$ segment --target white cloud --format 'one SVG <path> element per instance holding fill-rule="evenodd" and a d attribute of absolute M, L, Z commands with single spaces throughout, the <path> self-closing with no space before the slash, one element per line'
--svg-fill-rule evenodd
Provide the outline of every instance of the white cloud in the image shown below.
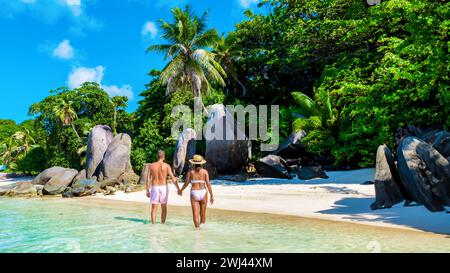
<path fill-rule="evenodd" d="M 83 34 L 87 30 L 95 30 L 102 27 L 102 25 L 97 18 L 87 13 L 87 6 L 92 4 L 95 1 L 71 0 L 0 0 L 0 17 L 8 18 L 12 19 L 19 15 L 25 15 L 38 21 L 48 24 L 56 24 L 62 20 L 67 21 L 69 31 L 76 29 L 76 33 Z"/>
<path fill-rule="evenodd" d="M 82 0 L 66 0 L 66 4 L 68 5 L 74 16 L 80 16 L 82 14 L 81 1 Z"/>
<path fill-rule="evenodd" d="M 67 5 L 72 6 L 81 6 L 81 0 L 66 0 Z"/>
<path fill-rule="evenodd" d="M 150 21 L 147 21 L 144 25 L 142 29 L 141 34 L 145 36 L 145 35 L 149 35 L 152 37 L 150 38 L 155 38 L 157 36 L 158 32 L 158 30 L 155 23 Z"/>
<path fill-rule="evenodd" d="M 80 87 L 83 83 L 88 82 L 95 82 L 100 84 L 103 78 L 105 67 L 101 66 L 98 66 L 94 68 L 83 67 L 79 67 L 73 70 L 69 75 L 68 81 L 68 85 L 71 89 Z"/>
<path fill-rule="evenodd" d="M 251 5 L 256 4 L 260 1 L 258 0 L 239 0 L 240 4 L 243 8 L 247 8 L 246 9 L 250 7 Z"/>
<path fill-rule="evenodd" d="M 88 82 L 95 82 L 100 84 L 101 88 L 105 90 L 111 97 L 116 96 L 125 96 L 132 100 L 133 100 L 134 96 L 132 88 L 130 85 L 124 85 L 120 87 L 116 85 L 103 85 L 102 83 L 104 75 L 105 67 L 103 66 L 98 66 L 94 68 L 82 67 L 75 68 L 69 75 L 68 80 L 68 86 L 72 89 L 80 87 L 83 83 Z"/>
<path fill-rule="evenodd" d="M 72 46 L 70 45 L 70 41 L 68 40 L 63 40 L 63 41 L 59 43 L 57 47 L 53 50 L 53 56 L 62 59 L 67 59 L 65 60 L 72 59 L 74 56 L 74 50 Z"/>
<path fill-rule="evenodd" d="M 110 97 L 119 96 L 125 96 L 129 98 L 129 100 L 133 100 L 134 96 L 132 88 L 130 85 L 124 85 L 121 87 L 116 86 L 118 85 L 109 85 L 111 86 L 102 85 L 102 88 L 108 93 Z"/>

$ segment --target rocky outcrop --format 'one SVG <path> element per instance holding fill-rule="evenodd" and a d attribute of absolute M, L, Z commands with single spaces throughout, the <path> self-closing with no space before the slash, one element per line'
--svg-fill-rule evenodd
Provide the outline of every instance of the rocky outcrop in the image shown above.
<path fill-rule="evenodd" d="M 302 130 L 297 132 L 293 133 L 281 143 L 277 149 L 271 154 L 277 155 L 285 159 L 297 159 L 301 157 L 305 153 L 305 149 L 303 143 L 302 145 L 301 141 L 306 135 L 305 131 Z"/>
<path fill-rule="evenodd" d="M 119 176 L 118 180 L 122 183 L 127 184 L 136 184 L 139 182 L 140 178 L 140 176 L 138 176 L 132 169 L 125 172 L 125 173 L 120 176 Z"/>
<path fill-rule="evenodd" d="M 45 170 L 42 172 L 32 180 L 32 183 L 36 185 L 44 185 L 52 178 L 67 170 L 67 168 L 60 167 L 56 166 Z"/>
<path fill-rule="evenodd" d="M 398 160 L 398 168 L 400 176 L 400 180 L 413 200 L 419 204 L 422 204 L 432 212 L 443 211 L 445 206 L 450 206 L 450 168 L 449 161 L 445 158 L 434 148 L 429 144 L 415 137 L 407 137 L 401 141 L 397 152 Z"/>
<path fill-rule="evenodd" d="M 371 206 L 372 211 L 376 209 L 390 208 L 394 205 L 405 200 L 404 196 L 399 188 L 402 187 L 399 176 L 397 171 L 392 153 L 390 149 L 385 145 L 380 145 L 377 151 L 376 160 L 375 187 L 376 196 L 376 200 Z"/>
<path fill-rule="evenodd" d="M 100 188 L 100 183 L 95 180 L 89 179 L 85 179 L 73 183 L 71 186 L 71 195 L 78 197 L 87 196 L 95 194 Z"/>
<path fill-rule="evenodd" d="M 128 134 L 118 134 L 112 141 L 107 148 L 102 161 L 101 166 L 101 176 L 103 176 L 103 179 L 118 179 L 122 175 L 129 170 L 130 162 L 131 151 L 131 147 L 132 143 L 131 138 Z"/>
<path fill-rule="evenodd" d="M 224 106 L 225 105 L 217 104 L 210 107 L 210 112 L 207 120 L 205 137 L 206 139 L 206 146 L 205 159 L 220 173 L 224 173 L 233 171 L 244 167 L 249 161 L 251 157 L 251 141 L 249 141 L 244 132 L 239 129 L 233 116 Z"/>
<path fill-rule="evenodd" d="M 149 168 L 151 164 L 149 163 L 148 163 L 144 164 L 144 165 L 139 178 L 138 184 L 143 185 L 145 185 L 147 182 Z"/>
<path fill-rule="evenodd" d="M 95 175 L 97 171 L 99 166 L 103 159 L 106 151 L 108 147 L 113 139 L 113 135 L 112 131 L 110 127 L 105 125 L 96 125 L 89 134 L 88 139 L 86 157 L 86 178 L 91 178 Z"/>
<path fill-rule="evenodd" d="M 67 187 L 71 184 L 74 178 L 78 173 L 78 171 L 73 169 L 66 169 L 66 170 L 52 177 L 44 186 L 43 193 L 49 195 L 54 195 L 63 193 Z"/>
<path fill-rule="evenodd" d="M 299 166 L 297 169 L 297 174 L 298 178 L 304 180 L 308 180 L 316 178 L 325 178 L 323 179 L 329 178 L 321 166 Z"/>
<path fill-rule="evenodd" d="M 38 192 L 34 185 L 30 182 L 18 182 L 12 184 L 0 187 L 0 196 L 19 197 L 32 197 L 37 196 Z"/>
<path fill-rule="evenodd" d="M 290 167 L 287 164 L 284 159 L 276 155 L 268 155 L 255 163 L 255 167 L 257 171 L 257 173 L 263 177 L 274 178 L 289 179 L 293 179 L 290 173 L 291 171 Z"/>
<path fill-rule="evenodd" d="M 176 176 L 184 174 L 188 170 L 189 166 L 188 161 L 190 159 L 195 155 L 196 151 L 196 138 L 197 136 L 195 131 L 190 128 L 186 128 L 178 138 L 175 148 L 173 160 L 173 169 Z"/>
<path fill-rule="evenodd" d="M 73 183 L 75 183 L 79 181 L 84 180 L 87 178 L 86 175 L 86 170 L 81 170 L 75 177 L 73 180 Z"/>
<path fill-rule="evenodd" d="M 207 162 L 207 163 L 203 165 L 203 168 L 208 171 L 209 176 L 210 180 L 215 179 L 219 176 L 217 175 L 219 175 L 217 170 L 216 167 L 211 164 L 212 163 Z"/>

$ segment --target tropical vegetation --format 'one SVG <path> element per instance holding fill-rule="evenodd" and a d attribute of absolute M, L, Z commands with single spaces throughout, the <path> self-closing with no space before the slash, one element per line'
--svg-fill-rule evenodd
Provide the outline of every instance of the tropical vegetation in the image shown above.
<path fill-rule="evenodd" d="M 149 74 L 150 80 L 142 94 L 138 109 L 132 113 L 126 112 L 127 99 L 123 97 L 110 98 L 98 84 L 86 83 L 74 90 L 60 88 L 50 92 L 48 97 L 30 107 L 30 120 L 20 124 L 7 120 L 0 120 L 0 160 L 12 170 L 33 173 L 54 165 L 78 168 L 82 167 L 83 150 L 89 130 L 96 124 L 107 124 L 116 132 L 128 132 L 133 138 L 132 165 L 139 171 L 145 162 L 151 161 L 156 150 L 163 148 L 171 158 L 175 141 L 170 135 L 170 112 L 173 106 L 180 104 L 205 106 L 215 103 L 280 105 L 281 134 L 284 139 L 293 131 L 304 130 L 308 133 L 303 141 L 308 151 L 336 166 L 355 167 L 373 166 L 378 145 L 385 143 L 395 148 L 394 132 L 399 127 L 413 125 L 427 128 L 436 127 L 449 129 L 450 124 L 449 54 L 450 2 L 438 0 L 386 0 L 371 6 L 360 0 L 262 0 L 260 4 L 266 12 L 254 15 L 249 9 L 245 12 L 247 19 L 237 24 L 234 31 L 221 36 L 215 29 L 208 28 L 207 13 L 198 16 L 188 7 L 171 9 L 173 19 L 169 22 L 161 21 L 162 37 L 167 43 L 149 46 L 148 51 L 163 53 L 168 64 L 160 71 L 152 70 Z"/>

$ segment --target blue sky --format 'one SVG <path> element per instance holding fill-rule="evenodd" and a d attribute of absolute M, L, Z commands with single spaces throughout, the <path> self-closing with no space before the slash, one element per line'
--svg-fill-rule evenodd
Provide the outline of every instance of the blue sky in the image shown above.
<path fill-rule="evenodd" d="M 128 111 L 135 110 L 140 99 L 139 95 L 144 89 L 144 84 L 149 83 L 148 70 L 162 68 L 164 64 L 163 57 L 156 54 L 146 54 L 145 50 L 151 44 L 161 43 L 158 19 L 171 20 L 170 7 L 190 5 L 199 16 L 205 10 L 209 10 L 209 26 L 217 28 L 220 33 L 233 30 L 236 23 L 245 19 L 243 13 L 247 7 L 257 12 L 257 0 L 224 0 L 220 1 L 202 0 L 0 0 L 0 92 L 1 96 L 0 119 L 12 119 L 20 122 L 28 118 L 27 113 L 30 105 L 41 100 L 49 95 L 49 91 L 64 86 L 72 88 L 79 86 L 84 81 L 98 81 L 110 95 L 127 95 L 130 99 Z"/>

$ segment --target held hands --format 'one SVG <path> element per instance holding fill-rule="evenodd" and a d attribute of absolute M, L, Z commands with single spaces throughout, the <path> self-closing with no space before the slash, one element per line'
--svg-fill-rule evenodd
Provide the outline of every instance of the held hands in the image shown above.
<path fill-rule="evenodd" d="M 146 190 L 146 195 L 149 199 L 150 198 L 150 194 L 149 190 Z"/>
<path fill-rule="evenodd" d="M 179 196 L 182 196 L 182 191 L 179 189 L 177 193 Z"/>

